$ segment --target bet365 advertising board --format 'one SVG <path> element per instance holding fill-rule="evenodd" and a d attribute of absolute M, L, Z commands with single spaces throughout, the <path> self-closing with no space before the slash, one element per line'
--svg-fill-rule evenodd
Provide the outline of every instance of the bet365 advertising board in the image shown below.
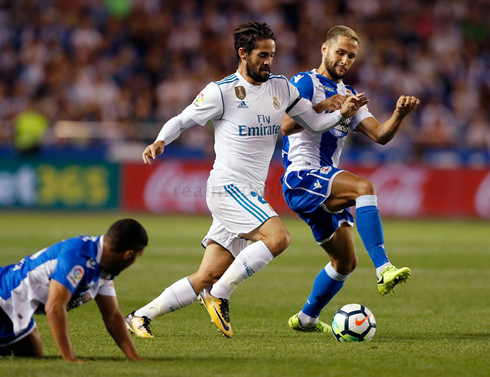
<path fill-rule="evenodd" d="M 18 161 L 7 162 L 0 161 L 0 208 L 65 208 L 82 209 L 117 208 L 119 204 L 118 196 L 119 188 L 119 165 L 106 163 L 76 163 L 43 160 L 26 162 Z"/>

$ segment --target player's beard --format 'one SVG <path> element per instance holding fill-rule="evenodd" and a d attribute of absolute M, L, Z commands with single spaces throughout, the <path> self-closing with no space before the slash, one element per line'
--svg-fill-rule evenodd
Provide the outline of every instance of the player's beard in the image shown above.
<path fill-rule="evenodd" d="M 324 59 L 324 64 L 330 76 L 335 80 L 341 80 L 345 77 L 348 72 L 348 71 L 347 67 L 345 71 L 343 74 L 339 74 L 336 70 L 336 66 L 334 62 L 332 61 L 327 61 L 327 58 Z"/>
<path fill-rule="evenodd" d="M 270 71 L 270 67 L 267 65 L 261 65 L 258 69 L 253 65 L 249 59 L 247 59 L 246 70 L 247 70 L 247 74 L 250 78 L 256 82 L 265 82 L 269 79 Z"/>

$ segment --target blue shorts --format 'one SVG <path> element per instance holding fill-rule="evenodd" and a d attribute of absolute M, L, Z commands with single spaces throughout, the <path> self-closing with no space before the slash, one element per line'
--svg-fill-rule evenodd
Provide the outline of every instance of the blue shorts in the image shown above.
<path fill-rule="evenodd" d="M 26 336 L 34 330 L 36 324 L 33 317 L 29 323 L 26 329 L 24 329 L 21 333 L 16 336 L 14 333 L 13 323 L 7 314 L 0 308 L 0 347 L 8 346 L 8 345 L 20 340 Z"/>
<path fill-rule="evenodd" d="M 337 174 L 344 170 L 329 166 L 325 166 L 320 169 L 287 172 L 282 178 L 283 194 L 286 202 L 291 209 L 295 212 L 309 225 L 318 244 L 322 244 L 330 240 L 337 229 L 344 223 L 353 226 L 354 224 L 353 216 L 347 208 L 335 213 L 328 210 L 324 203 L 330 194 L 333 180 Z"/>

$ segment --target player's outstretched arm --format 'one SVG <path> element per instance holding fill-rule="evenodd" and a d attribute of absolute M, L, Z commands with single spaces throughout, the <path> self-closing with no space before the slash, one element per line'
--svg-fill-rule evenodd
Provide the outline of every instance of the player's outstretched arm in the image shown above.
<path fill-rule="evenodd" d="M 327 113 L 317 114 L 313 108 L 306 108 L 306 111 L 293 115 L 289 113 L 293 120 L 298 123 L 303 127 L 313 133 L 322 133 L 340 124 L 349 118 L 355 115 L 360 108 L 368 103 L 369 99 L 365 96 L 363 92 L 354 96 L 350 96 L 343 104 L 341 109 L 331 113 Z"/>
<path fill-rule="evenodd" d="M 65 361 L 72 362 L 83 363 L 75 355 L 71 341 L 69 337 L 67 314 L 66 308 L 71 298 L 71 293 L 64 285 L 51 278 L 49 288 L 48 299 L 45 306 L 45 311 L 51 331 L 62 356 Z"/>
<path fill-rule="evenodd" d="M 104 323 L 110 335 L 112 336 L 116 343 L 128 358 L 129 360 L 136 361 L 142 361 L 146 360 L 138 355 L 133 343 L 127 330 L 123 315 L 120 312 L 117 300 L 115 296 L 111 296 L 97 295 L 95 299 L 103 318 Z"/>
<path fill-rule="evenodd" d="M 313 106 L 313 108 L 318 114 L 322 113 L 326 111 L 332 112 L 333 111 L 340 110 L 347 97 L 342 95 L 336 94 L 336 95 L 329 97 L 324 100 Z M 293 120 L 286 114 L 285 115 L 282 122 L 281 131 L 284 136 L 289 136 L 295 133 L 301 132 L 304 128 Z"/>
<path fill-rule="evenodd" d="M 372 140 L 377 143 L 384 145 L 393 139 L 397 132 L 404 118 L 420 104 L 420 100 L 413 96 L 402 96 L 398 99 L 395 110 L 390 118 L 382 124 L 375 117 L 369 117 L 361 121 L 357 128 L 357 130 L 369 137 Z"/>
<path fill-rule="evenodd" d="M 168 121 L 162 128 L 157 137 L 156 141 L 152 144 L 147 146 L 143 152 L 142 156 L 144 163 L 151 165 L 151 161 L 155 159 L 157 155 L 164 153 L 164 147 L 169 144 L 173 141 L 178 138 L 183 131 L 195 125 L 197 123 L 189 117 L 183 113 L 181 113 Z"/>

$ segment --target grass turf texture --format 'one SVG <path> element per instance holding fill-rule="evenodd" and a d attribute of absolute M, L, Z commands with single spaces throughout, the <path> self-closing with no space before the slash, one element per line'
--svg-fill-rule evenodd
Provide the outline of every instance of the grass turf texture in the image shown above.
<path fill-rule="evenodd" d="M 377 320 L 377 333 L 371 343 L 337 343 L 331 335 L 295 333 L 288 328 L 287 319 L 301 309 L 319 269 L 326 264 L 326 256 L 315 243 L 307 226 L 298 219 L 286 217 L 285 222 L 292 235 L 292 244 L 287 251 L 258 274 L 237 289 L 231 299 L 231 319 L 235 336 L 229 340 L 218 334 L 207 313 L 198 303 L 152 322 L 155 339 L 133 339 L 140 354 L 152 360 L 144 363 L 129 363 L 105 329 L 95 303 L 91 302 L 69 313 L 70 333 L 77 356 L 87 362 L 81 366 L 63 362 L 50 333 L 45 316 L 35 316 L 43 340 L 45 357 L 41 359 L 0 357 L 0 376 L 50 376 L 54 375 L 85 376 L 251 376 L 397 376 L 485 376 L 490 375 L 490 287 L 490 230 L 487 221 L 384 221 L 386 246 L 393 263 L 398 266 L 406 265 L 412 268 L 412 277 L 408 284 L 397 287 L 394 296 L 382 297 L 377 292 L 374 269 L 355 230 L 358 267 L 343 289 L 323 311 L 320 319 L 329 322 L 337 309 L 346 303 L 361 303 L 371 309 Z M 150 236 L 150 244 L 144 256 L 115 280 L 119 303 L 124 315 L 142 306 L 160 294 L 165 287 L 196 270 L 202 257 L 201 239 L 210 224 L 210 217 L 170 217 L 134 214 L 65 214 L 0 212 L 0 265 L 17 263 L 20 259 L 62 239 L 81 234 L 97 235 L 104 233 L 112 222 L 123 217 L 135 217 L 146 227 Z"/>

